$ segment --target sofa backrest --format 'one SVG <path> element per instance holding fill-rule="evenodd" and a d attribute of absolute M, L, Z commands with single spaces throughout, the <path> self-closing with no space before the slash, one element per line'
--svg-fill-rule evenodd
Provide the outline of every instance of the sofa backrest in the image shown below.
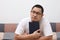
<path fill-rule="evenodd" d="M 53 32 L 60 32 L 60 23 L 50 23 L 52 28 Z"/>
<path fill-rule="evenodd" d="M 17 26 L 17 24 L 15 23 L 12 23 L 8 24 L 0 24 L 0 32 L 15 32 L 15 30 Z M 50 23 L 52 28 L 53 32 L 60 32 L 60 23 Z"/>
<path fill-rule="evenodd" d="M 9 23 L 11 24 L 0 24 L 0 32 L 15 32 L 15 30 L 17 26 L 17 24 L 13 23 Z"/>

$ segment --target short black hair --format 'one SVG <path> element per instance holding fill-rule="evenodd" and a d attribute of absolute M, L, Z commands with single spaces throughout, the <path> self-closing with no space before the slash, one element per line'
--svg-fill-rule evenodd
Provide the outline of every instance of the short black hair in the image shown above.
<path fill-rule="evenodd" d="M 35 7 L 40 8 L 41 8 L 43 14 L 44 10 L 44 9 L 41 5 L 37 4 L 33 6 L 32 9 Z"/>

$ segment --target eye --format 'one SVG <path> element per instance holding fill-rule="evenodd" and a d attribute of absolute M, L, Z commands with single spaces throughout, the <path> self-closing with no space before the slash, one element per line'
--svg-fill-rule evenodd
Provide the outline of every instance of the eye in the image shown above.
<path fill-rule="evenodd" d="M 38 12 L 37 13 L 38 15 L 42 15 L 42 13 Z"/>
<path fill-rule="evenodd" d="M 42 13 L 34 11 L 30 11 L 34 14 L 35 13 L 39 15 L 42 15 Z"/>
<path fill-rule="evenodd" d="M 35 11 L 31 11 L 33 13 L 37 13 Z"/>

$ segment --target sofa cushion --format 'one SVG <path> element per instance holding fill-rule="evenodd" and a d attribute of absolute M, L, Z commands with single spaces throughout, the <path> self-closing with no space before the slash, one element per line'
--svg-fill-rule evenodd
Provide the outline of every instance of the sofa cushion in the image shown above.
<path fill-rule="evenodd" d="M 56 23 L 56 32 L 60 32 L 60 23 Z"/>
<path fill-rule="evenodd" d="M 56 32 L 56 23 L 50 23 L 52 28 L 52 31 L 55 32 Z"/>
<path fill-rule="evenodd" d="M 12 39 L 10 40 L 14 39 L 14 33 L 12 32 L 7 32 L 5 33 L 4 34 L 3 40 L 4 39 Z"/>
<path fill-rule="evenodd" d="M 60 32 L 56 32 L 57 38 L 57 40 L 60 40 Z"/>
<path fill-rule="evenodd" d="M 4 32 L 4 24 L 0 24 L 0 32 Z"/>
<path fill-rule="evenodd" d="M 17 24 L 5 24 L 4 28 L 4 32 L 15 32 L 15 30 L 17 26 Z"/>

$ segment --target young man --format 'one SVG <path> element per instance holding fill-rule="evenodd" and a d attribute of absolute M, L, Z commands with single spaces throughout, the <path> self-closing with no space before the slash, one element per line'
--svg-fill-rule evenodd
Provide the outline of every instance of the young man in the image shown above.
<path fill-rule="evenodd" d="M 43 16 L 43 14 L 44 10 L 42 6 L 38 4 L 37 4 L 33 6 L 30 12 L 30 17 L 26 18 L 22 20 L 21 21 L 18 26 L 15 32 L 15 40 L 52 40 L 52 31 L 51 27 L 49 23 Z M 30 34 L 29 33 L 29 22 L 33 22 L 33 21 L 41 23 L 39 24 L 40 26 L 39 27 L 41 28 L 37 30 Z M 39 31 L 39 32 L 38 33 L 38 31 Z"/>

